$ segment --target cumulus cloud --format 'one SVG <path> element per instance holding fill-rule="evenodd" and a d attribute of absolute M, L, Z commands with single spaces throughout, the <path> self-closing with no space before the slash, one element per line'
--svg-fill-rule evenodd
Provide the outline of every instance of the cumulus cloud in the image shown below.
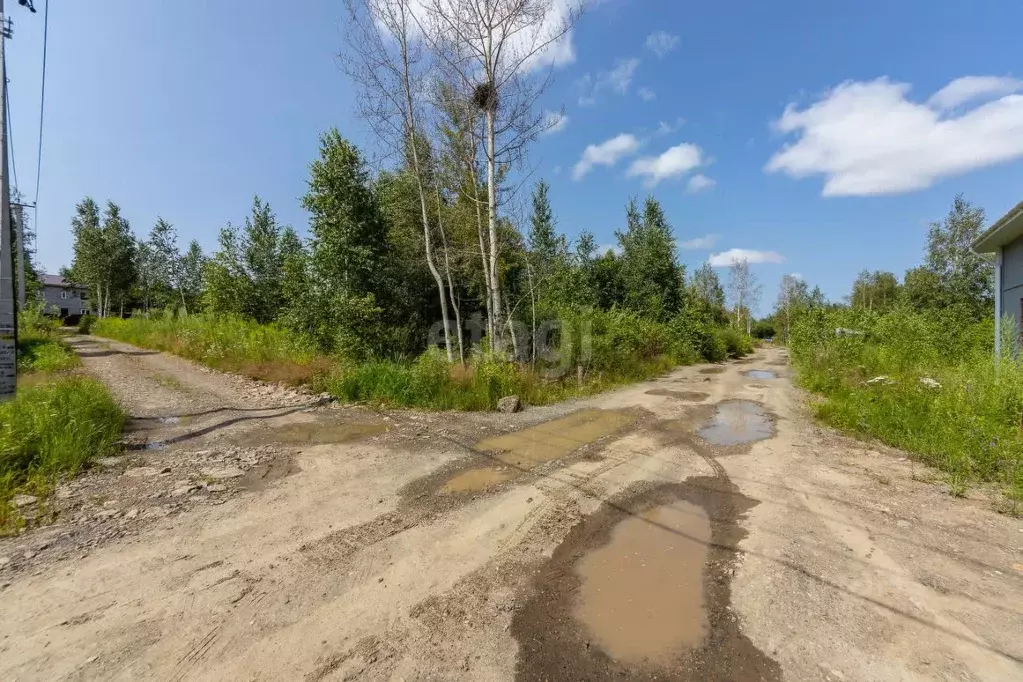
<path fill-rule="evenodd" d="M 650 88 L 644 86 L 639 89 L 638 93 L 641 99 L 645 101 L 651 101 L 656 99 L 656 92 Z"/>
<path fill-rule="evenodd" d="M 548 112 L 545 116 L 545 126 L 544 134 L 555 134 L 563 131 L 570 120 L 568 116 L 560 112 Z"/>
<path fill-rule="evenodd" d="M 677 246 L 681 249 L 688 250 L 707 249 L 712 248 L 720 236 L 716 234 L 706 234 L 704 236 L 684 241 L 678 241 Z"/>
<path fill-rule="evenodd" d="M 697 174 L 690 178 L 687 184 L 687 192 L 692 194 L 711 189 L 716 185 L 716 181 L 702 174 Z"/>
<path fill-rule="evenodd" d="M 968 77 L 954 80 L 923 103 L 909 100 L 910 85 L 883 78 L 868 82 L 847 81 L 828 92 L 815 103 L 801 110 L 791 103 L 774 126 L 780 132 L 795 135 L 797 139 L 774 154 L 765 167 L 766 172 L 782 172 L 794 178 L 824 175 L 823 196 L 861 196 L 904 193 L 929 187 L 938 180 L 1023 157 L 1023 95 L 1013 93 L 1023 88 L 1023 83 L 996 77 Z"/>
<path fill-rule="evenodd" d="M 937 92 L 928 99 L 928 105 L 939 110 L 948 110 L 969 102 L 974 102 L 987 98 L 1004 96 L 1023 90 L 1023 81 L 1013 78 L 989 76 L 969 76 L 956 79 Z"/>
<path fill-rule="evenodd" d="M 704 161 L 701 149 L 697 145 L 686 143 L 681 143 L 656 156 L 645 157 L 637 159 L 631 164 L 626 174 L 629 177 L 643 177 L 648 186 L 653 186 L 666 179 L 678 177 L 701 165 Z"/>
<path fill-rule="evenodd" d="M 734 248 L 723 252 L 713 254 L 709 257 L 708 262 L 711 266 L 718 267 L 727 267 L 736 262 L 740 262 L 745 259 L 749 264 L 767 263 L 780 263 L 784 261 L 784 257 L 779 253 L 772 251 L 762 251 L 738 248 Z"/>
<path fill-rule="evenodd" d="M 680 38 L 665 31 L 661 30 L 651 33 L 646 39 L 646 47 L 656 54 L 661 58 L 679 46 L 680 42 Z"/>
<path fill-rule="evenodd" d="M 579 160 L 574 167 L 572 173 L 573 179 L 578 180 L 582 178 L 595 166 L 612 166 L 623 158 L 636 152 L 642 144 L 633 134 L 623 133 L 601 143 L 588 145 Z"/>
<path fill-rule="evenodd" d="M 599 72 L 595 78 L 588 73 L 583 75 L 576 83 L 576 87 L 580 92 L 578 103 L 582 106 L 591 106 L 596 103 L 598 95 L 604 92 L 610 92 L 622 95 L 627 93 L 635 74 L 641 62 L 639 58 L 617 59 L 612 68 L 608 71 Z"/>

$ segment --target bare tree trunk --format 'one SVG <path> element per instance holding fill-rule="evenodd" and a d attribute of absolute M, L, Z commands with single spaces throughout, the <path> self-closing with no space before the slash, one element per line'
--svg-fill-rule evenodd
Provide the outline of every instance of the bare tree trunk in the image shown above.
<path fill-rule="evenodd" d="M 512 343 L 514 359 L 518 361 L 520 356 L 517 338 L 514 327 L 511 313 L 510 310 L 507 319 L 507 326 L 509 330 Z"/>
<path fill-rule="evenodd" d="M 447 241 L 442 219 L 440 190 L 439 183 L 436 188 L 437 190 L 437 213 L 438 227 L 442 241 L 444 260 L 444 264 L 446 272 L 447 286 L 455 318 L 459 357 L 460 362 L 463 366 L 465 362 L 464 348 L 462 334 L 462 326 L 458 302 L 455 296 L 455 290 L 453 286 Z"/>
<path fill-rule="evenodd" d="M 489 262 L 494 320 L 501 320 L 501 303 L 500 280 L 498 273 L 498 253 L 499 249 L 497 229 L 496 173 L 494 115 L 493 110 L 488 110 L 486 118 L 487 132 L 488 208 L 489 238 L 490 245 Z M 495 324 L 495 336 L 493 344 L 495 350 L 500 351 L 503 347 L 502 335 L 499 330 L 499 326 Z"/>
<path fill-rule="evenodd" d="M 473 173 L 474 191 L 474 201 L 476 213 L 478 237 L 486 291 L 487 295 L 487 329 L 488 339 L 492 342 L 495 335 L 495 318 L 493 312 L 493 301 L 492 284 L 486 247 L 482 216 L 480 206 L 481 200 L 479 196 L 478 183 L 475 173 Z"/>

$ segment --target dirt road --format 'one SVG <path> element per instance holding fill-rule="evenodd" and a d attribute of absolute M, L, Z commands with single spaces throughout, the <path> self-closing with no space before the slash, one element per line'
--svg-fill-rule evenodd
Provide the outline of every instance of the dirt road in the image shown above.
<path fill-rule="evenodd" d="M 136 418 L 130 453 L 106 463 L 56 493 L 57 523 L 1 543 L 0 679 L 493 680 L 787 680 L 1023 679 L 1023 521 L 995 513 L 979 491 L 966 500 L 949 497 L 935 475 L 897 453 L 849 440 L 810 423 L 780 350 L 761 350 L 752 359 L 718 366 L 695 366 L 594 398 L 511 415 L 390 412 L 316 404 L 316 399 L 209 372 L 173 357 L 82 339 L 77 342 L 87 369 L 105 379 Z"/>

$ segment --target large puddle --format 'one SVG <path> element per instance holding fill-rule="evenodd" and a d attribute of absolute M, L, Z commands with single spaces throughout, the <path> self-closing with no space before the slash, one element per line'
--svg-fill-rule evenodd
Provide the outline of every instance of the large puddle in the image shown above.
<path fill-rule="evenodd" d="M 778 377 L 775 372 L 767 370 L 750 370 L 744 373 L 744 375 L 750 378 L 757 379 L 774 379 Z"/>
<path fill-rule="evenodd" d="M 739 445 L 769 438 L 773 433 L 772 418 L 760 404 L 749 401 L 728 401 L 717 406 L 717 412 L 709 424 L 698 431 L 697 435 L 714 445 L 727 446 Z"/>
<path fill-rule="evenodd" d="M 251 431 L 240 439 L 243 444 L 261 444 L 265 442 L 300 445 L 337 444 L 346 443 L 383 434 L 388 430 L 388 425 L 381 423 L 348 423 L 315 421 L 292 423 L 266 430 Z"/>
<path fill-rule="evenodd" d="M 475 450 L 483 452 L 493 452 L 498 460 L 519 469 L 531 469 L 544 463 L 560 458 L 577 449 L 621 430 L 635 421 L 637 417 L 631 413 L 609 410 L 585 409 L 567 416 L 516 432 L 489 438 L 476 443 Z"/>
<path fill-rule="evenodd" d="M 708 631 L 703 585 L 703 571 L 712 534 L 709 518 L 703 509 L 689 502 L 679 500 L 627 518 L 615 527 L 607 544 L 585 555 L 575 567 L 581 579 L 574 615 L 588 628 L 596 643 L 615 660 L 628 663 L 665 665 L 684 651 L 701 646 Z"/>

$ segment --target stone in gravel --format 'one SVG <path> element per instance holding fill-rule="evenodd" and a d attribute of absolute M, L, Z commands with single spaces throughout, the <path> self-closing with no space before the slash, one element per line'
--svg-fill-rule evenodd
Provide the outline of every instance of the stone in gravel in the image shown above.
<path fill-rule="evenodd" d="M 202 474 L 207 477 L 219 480 L 229 479 L 241 477 L 244 475 L 244 471 L 238 467 L 228 466 L 226 467 L 211 469 L 203 469 Z"/>
<path fill-rule="evenodd" d="M 65 500 L 70 498 L 73 494 L 73 491 L 69 488 L 61 488 L 57 490 L 56 495 L 55 495 L 57 499 Z"/>
<path fill-rule="evenodd" d="M 11 563 L 11 559 L 8 557 L 0 557 L 0 569 L 2 569 Z"/>
<path fill-rule="evenodd" d="M 497 411 L 504 413 L 514 413 L 520 411 L 520 400 L 518 396 L 514 395 L 510 396 L 507 396 L 500 399 L 497 404 Z"/>
<path fill-rule="evenodd" d="M 159 470 L 153 467 L 143 466 L 141 467 L 134 467 L 126 470 L 123 475 L 131 477 L 148 477 L 160 474 Z"/>
<path fill-rule="evenodd" d="M 106 509 L 95 514 L 96 519 L 104 520 L 114 518 L 120 513 L 118 509 Z"/>
<path fill-rule="evenodd" d="M 909 528 L 911 525 L 911 523 L 905 520 L 898 520 L 896 524 L 898 528 Z"/>
<path fill-rule="evenodd" d="M 124 519 L 129 520 L 136 518 L 139 514 L 139 510 L 137 508 L 133 508 L 128 511 L 124 514 Z"/>
<path fill-rule="evenodd" d="M 169 493 L 173 497 L 180 497 L 186 495 L 194 490 L 198 488 L 198 486 L 191 484 L 187 484 L 174 489 Z"/>
<path fill-rule="evenodd" d="M 98 466 L 107 468 L 119 466 L 126 459 L 121 456 L 110 456 L 108 457 L 101 457 L 96 459 L 95 462 Z"/>
<path fill-rule="evenodd" d="M 25 560 L 29 560 L 33 559 L 36 555 L 36 553 L 30 550 L 25 552 L 24 551 L 23 557 Z"/>
<path fill-rule="evenodd" d="M 16 507 L 21 508 L 35 503 L 39 500 L 36 496 L 23 494 L 18 494 L 13 496 L 12 501 Z"/>
<path fill-rule="evenodd" d="M 207 491 L 215 493 L 223 492 L 227 490 L 227 486 L 220 484 L 211 484 L 206 487 Z"/>

